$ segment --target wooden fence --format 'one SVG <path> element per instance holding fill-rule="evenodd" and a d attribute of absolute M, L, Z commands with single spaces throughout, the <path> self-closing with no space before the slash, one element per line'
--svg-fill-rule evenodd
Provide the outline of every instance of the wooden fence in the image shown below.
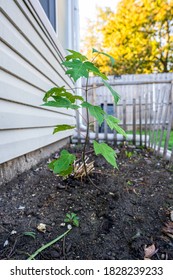
<path fill-rule="evenodd" d="M 126 139 L 121 135 L 117 134 L 114 130 L 112 132 L 105 121 L 100 128 L 99 124 L 90 116 L 90 121 L 93 125 L 91 124 L 89 136 L 91 142 L 94 139 L 113 143 L 116 145 L 122 141 L 130 141 L 135 145 L 148 146 L 154 149 L 157 154 L 163 154 L 164 159 L 169 159 L 173 161 L 173 147 L 168 144 L 173 141 L 171 138 L 171 131 L 173 128 L 173 73 L 168 74 L 148 75 L 131 75 L 127 80 L 128 74 L 125 79 L 117 79 L 110 77 L 109 81 L 111 85 L 119 94 L 121 98 L 117 105 L 114 104 L 112 96 L 110 92 L 104 85 L 98 77 L 90 78 L 89 81 L 88 102 L 96 105 L 100 105 L 105 111 L 120 119 L 120 126 L 126 131 L 127 135 Z M 78 142 L 84 142 L 85 131 L 81 132 L 80 126 L 78 123 L 78 130 L 76 136 L 78 138 Z M 83 109 L 82 114 L 85 120 L 86 113 L 85 109 Z M 87 123 L 83 122 L 83 126 Z M 85 86 L 85 81 L 82 85 Z"/>

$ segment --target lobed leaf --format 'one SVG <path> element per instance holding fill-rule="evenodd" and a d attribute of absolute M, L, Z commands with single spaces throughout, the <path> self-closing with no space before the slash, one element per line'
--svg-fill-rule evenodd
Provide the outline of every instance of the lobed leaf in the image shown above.
<path fill-rule="evenodd" d="M 125 137 L 127 137 L 127 135 L 123 129 L 117 124 L 114 124 L 114 129 L 119 133 Z"/>
<path fill-rule="evenodd" d="M 126 135 L 125 131 L 117 124 L 121 121 L 120 120 L 111 115 L 107 115 L 106 114 L 105 119 L 109 127 L 113 130 L 113 129 L 117 131 L 119 133 L 126 137 L 128 136 Z"/>
<path fill-rule="evenodd" d="M 102 110 L 100 106 L 95 106 L 87 102 L 84 102 L 80 105 L 83 107 L 88 109 L 90 114 L 91 115 L 96 118 L 99 124 L 100 125 L 101 125 L 104 119 L 104 114 L 106 113 Z"/>
<path fill-rule="evenodd" d="M 102 80 L 104 84 L 110 91 L 114 98 L 114 102 L 117 104 L 120 98 L 119 94 L 109 85 L 106 81 Z"/>
<path fill-rule="evenodd" d="M 78 59 L 83 62 L 84 61 L 88 60 L 88 58 L 80 53 L 73 50 L 67 49 L 67 50 L 72 54 L 65 57 L 66 61 L 68 61 L 72 59 Z"/>
<path fill-rule="evenodd" d="M 87 61 L 84 63 L 88 70 L 89 71 L 93 72 L 92 73 L 97 75 L 101 77 L 102 79 L 107 80 L 108 80 L 107 76 L 100 72 L 100 70 L 91 62 Z"/>
<path fill-rule="evenodd" d="M 101 54 L 108 57 L 110 60 L 112 65 L 114 65 L 115 61 L 115 59 L 111 56 L 108 54 L 104 52 L 101 52 L 93 48 L 92 51 L 93 53 L 97 52 L 95 53 Z"/>
<path fill-rule="evenodd" d="M 73 225 L 77 227 L 79 227 L 79 221 L 77 216 L 73 221 Z"/>
<path fill-rule="evenodd" d="M 49 168 L 52 169 L 55 174 L 59 174 L 61 176 L 65 176 L 71 174 L 73 170 L 73 163 L 76 158 L 73 154 L 71 154 L 67 151 L 66 150 L 62 150 L 58 159 L 54 160 L 49 164 Z"/>
<path fill-rule="evenodd" d="M 66 92 L 64 85 L 63 87 L 59 87 L 58 89 L 58 87 L 54 87 L 52 88 L 48 91 L 46 93 L 43 99 L 44 102 L 47 102 L 48 98 L 57 96 L 61 96 L 62 94 Z"/>
<path fill-rule="evenodd" d="M 58 87 L 60 88 L 56 87 L 52 88 L 48 91 L 46 93 L 43 99 L 43 101 L 47 102 L 47 101 L 51 96 L 56 102 L 57 98 L 58 97 L 64 97 L 70 100 L 70 102 L 74 103 L 76 100 L 80 100 L 82 101 L 84 100 L 82 96 L 76 95 L 74 95 L 66 90 L 64 86 L 62 87 Z"/>
<path fill-rule="evenodd" d="M 88 78 L 89 74 L 89 73 L 86 68 L 84 64 L 85 63 L 81 63 L 83 62 L 77 59 L 73 59 L 72 61 L 64 61 L 62 64 L 67 68 L 69 69 L 66 72 L 67 75 L 68 73 L 70 77 L 74 79 L 75 83 L 79 78 L 83 77 Z"/>
<path fill-rule="evenodd" d="M 61 97 L 57 97 L 56 96 L 55 101 L 49 101 L 41 105 L 43 106 L 47 106 L 61 108 L 65 108 L 69 109 L 67 108 L 73 109 L 75 110 L 79 108 L 80 106 L 74 104 L 73 105 L 69 99 Z"/>
<path fill-rule="evenodd" d="M 107 161 L 108 162 L 115 168 L 119 168 L 117 167 L 116 158 L 116 154 L 114 150 L 109 146 L 105 143 L 98 143 L 98 142 L 94 140 L 93 143 L 94 150 L 96 155 L 101 154 Z"/>
<path fill-rule="evenodd" d="M 68 108 L 75 110 L 79 109 L 81 107 L 75 104 L 70 104 L 72 105 Z"/>
<path fill-rule="evenodd" d="M 58 132 L 66 130 L 75 128 L 75 126 L 67 125 L 68 124 L 63 124 L 61 125 L 57 125 L 54 130 L 53 133 L 54 134 Z"/>
<path fill-rule="evenodd" d="M 104 80 L 108 80 L 109 79 L 105 76 L 107 75 L 102 74 L 98 68 L 91 62 L 87 61 L 83 62 L 77 59 L 74 59 L 70 61 L 64 61 L 62 64 L 68 69 L 66 72 L 66 74 L 69 74 L 72 79 L 73 77 L 74 81 L 76 81 L 80 78 L 83 77 L 88 78 L 89 76 L 89 72 L 91 72 L 98 75 L 99 76 Z"/>
<path fill-rule="evenodd" d="M 84 101 L 84 98 L 81 96 L 77 95 L 73 95 L 73 98 L 74 96 L 75 100 L 79 100 Z"/>

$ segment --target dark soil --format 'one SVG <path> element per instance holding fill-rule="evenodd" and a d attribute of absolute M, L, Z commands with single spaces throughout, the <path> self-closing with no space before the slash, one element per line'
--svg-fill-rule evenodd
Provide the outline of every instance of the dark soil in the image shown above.
<path fill-rule="evenodd" d="M 166 223 L 170 223 L 170 214 L 173 209 L 173 166 L 153 155 L 153 151 L 132 147 L 118 147 L 118 161 L 119 170 L 113 168 L 105 162 L 104 158 L 96 156 L 91 152 L 90 159 L 95 161 L 95 170 L 91 177 L 94 182 L 103 192 L 94 187 L 88 179 L 79 180 L 71 178 L 65 180 L 53 174 L 47 167 L 47 161 L 43 162 L 29 171 L 24 173 L 0 188 L 0 259 L 26 259 L 36 250 L 67 230 L 67 226 L 62 226 L 66 213 L 75 212 L 80 220 L 80 226 L 73 228 L 67 236 L 39 254 L 35 259 L 61 259 L 76 260 L 81 259 L 94 260 L 134 260 L 145 259 L 144 249 L 154 243 L 156 250 L 151 259 L 173 259 L 173 234 L 169 236 L 162 231 Z M 37 227 L 40 222 L 46 224 L 46 233 L 38 232 Z M 25 235 L 24 232 L 35 232 L 35 238 Z M 79 155 L 79 149 L 73 146 L 73 151 Z M 125 151 L 132 151 L 131 157 L 125 153 Z"/>

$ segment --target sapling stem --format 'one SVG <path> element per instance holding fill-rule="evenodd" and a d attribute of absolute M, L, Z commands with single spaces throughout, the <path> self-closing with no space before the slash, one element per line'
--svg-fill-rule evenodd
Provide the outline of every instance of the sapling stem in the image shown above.
<path fill-rule="evenodd" d="M 73 228 L 69 229 L 61 235 L 56 238 L 48 243 L 44 245 L 34 252 L 28 259 L 28 260 L 32 260 L 33 259 L 40 253 L 47 248 L 51 246 L 58 241 L 68 234 L 71 230 Z"/>
<path fill-rule="evenodd" d="M 86 147 L 88 142 L 89 128 L 89 112 L 87 107 L 86 110 L 86 127 L 87 127 L 85 139 L 83 150 L 82 156 L 82 160 L 84 164 L 84 167 L 86 176 L 88 176 L 87 171 L 87 169 L 85 161 Z M 87 91 L 88 85 L 88 77 L 86 81 L 85 96 L 85 101 L 88 102 L 88 95 Z"/>
<path fill-rule="evenodd" d="M 89 180 L 92 185 L 96 188 L 102 192 L 104 191 L 95 184 L 94 184 L 93 180 L 90 177 L 88 173 L 86 164 L 85 160 L 86 152 L 86 147 L 88 143 L 89 129 L 90 122 L 89 119 L 89 111 L 87 107 L 86 109 L 86 127 L 87 127 L 85 139 L 83 150 L 82 156 L 82 160 L 84 165 L 84 168 L 86 176 Z M 88 77 L 86 81 L 85 94 L 85 101 L 88 102 L 88 88 L 89 74 Z M 96 55 L 93 60 L 94 62 L 94 59 L 98 56 Z"/>

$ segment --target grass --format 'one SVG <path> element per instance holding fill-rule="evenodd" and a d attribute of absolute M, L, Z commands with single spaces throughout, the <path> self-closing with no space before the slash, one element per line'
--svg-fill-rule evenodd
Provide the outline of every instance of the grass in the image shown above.
<path fill-rule="evenodd" d="M 161 130 L 157 130 L 159 131 L 154 131 L 154 133 L 153 135 L 153 131 L 147 131 L 147 135 L 148 133 L 154 140 L 155 142 L 157 136 L 157 140 L 156 142 L 158 145 L 160 138 L 161 134 Z M 173 130 L 171 130 L 168 146 L 168 150 L 172 150 L 173 146 Z M 167 133 L 165 130 L 162 138 L 161 147 L 164 147 L 165 142 Z M 126 131 L 127 134 L 133 134 L 133 131 Z M 140 131 L 137 130 L 136 133 L 138 135 L 140 135 Z M 142 135 L 145 135 L 145 131 L 142 131 Z"/>

